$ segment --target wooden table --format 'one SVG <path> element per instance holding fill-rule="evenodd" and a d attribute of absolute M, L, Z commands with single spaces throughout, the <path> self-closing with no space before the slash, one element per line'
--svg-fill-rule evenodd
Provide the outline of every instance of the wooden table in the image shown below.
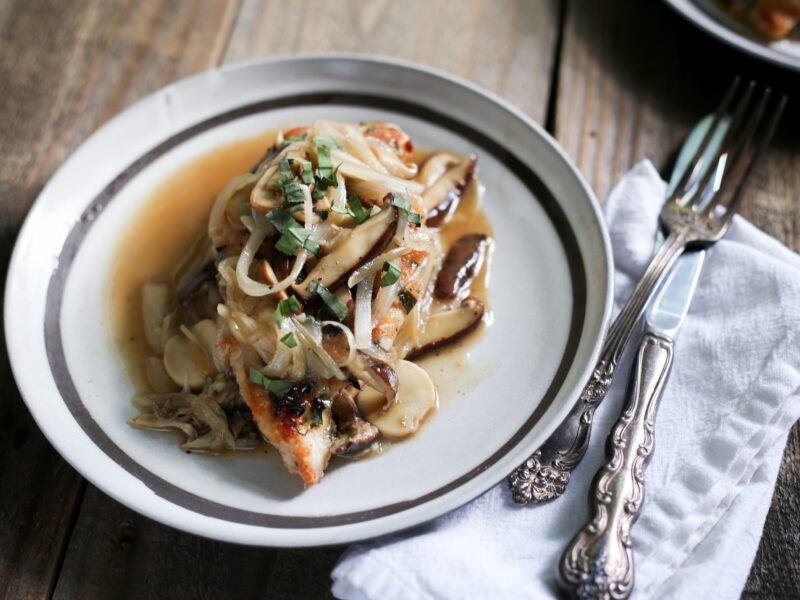
<path fill-rule="evenodd" d="M 800 76 L 747 58 L 702 34 L 659 2 L 634 0 L 542 0 L 497 2 L 489 0 L 342 0 L 242 1 L 120 0 L 7 0 L 0 4 L 0 230 L 0 264 L 6 265 L 21 221 L 42 187 L 66 157 L 93 131 L 123 108 L 164 85 L 197 72 L 239 60 L 300 52 L 338 51 L 389 54 L 437 67 L 467 78 L 508 99 L 553 133 L 602 199 L 625 171 L 646 156 L 664 170 L 693 123 L 712 108 L 735 72 L 754 77 L 800 95 Z M 344 548 L 278 550 L 243 547 L 206 540 L 162 526 L 121 506 L 87 483 L 55 453 L 38 429 L 19 396 L 5 355 L 0 364 L 4 392 L 0 417 L 0 598 L 287 597 L 328 598 L 331 569 Z M 800 597 L 800 438 L 796 424 L 790 436 L 761 543 L 743 595 L 748 598 Z M 756 174 L 742 212 L 751 221 L 793 249 L 800 250 L 800 121 L 796 101 Z"/>

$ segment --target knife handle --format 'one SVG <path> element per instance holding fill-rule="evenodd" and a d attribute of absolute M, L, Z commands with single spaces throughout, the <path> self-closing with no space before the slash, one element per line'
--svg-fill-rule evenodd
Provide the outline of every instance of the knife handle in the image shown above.
<path fill-rule="evenodd" d="M 607 462 L 597 473 L 590 489 L 589 504 L 591 519 L 572 539 L 561 558 L 556 573 L 557 584 L 567 597 L 586 599 L 622 599 L 630 596 L 634 581 L 633 555 L 630 531 L 640 512 L 644 497 L 644 466 L 652 452 L 654 443 L 654 422 L 660 398 L 671 369 L 674 348 L 672 340 L 647 332 L 640 344 L 632 374 L 632 381 L 622 414 L 614 426 L 607 441 Z"/>

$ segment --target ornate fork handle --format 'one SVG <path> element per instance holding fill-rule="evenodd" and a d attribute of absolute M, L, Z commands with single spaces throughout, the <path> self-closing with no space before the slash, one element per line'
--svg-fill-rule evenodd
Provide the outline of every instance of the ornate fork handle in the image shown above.
<path fill-rule="evenodd" d="M 578 401 L 566 418 L 538 450 L 508 477 L 514 502 L 521 504 L 546 502 L 559 497 L 564 491 L 569 481 L 571 473 L 582 459 L 588 446 L 595 409 L 604 398 L 612 382 L 619 360 L 637 322 L 641 316 L 650 298 L 686 245 L 688 237 L 682 232 L 674 232 L 669 234 L 664 243 L 656 254 L 625 305 L 609 330 L 598 362 Z"/>
<path fill-rule="evenodd" d="M 652 452 L 654 444 L 654 422 L 662 390 L 670 372 L 673 356 L 673 341 L 648 333 L 641 344 L 634 369 L 635 379 L 622 414 L 612 430 L 607 447 L 608 462 L 599 471 L 593 483 L 589 499 L 591 519 L 574 537 L 563 554 L 556 573 L 559 587 L 571 598 L 613 600 L 628 598 L 633 586 L 633 556 L 630 531 L 640 512 L 644 497 L 644 466 Z"/>

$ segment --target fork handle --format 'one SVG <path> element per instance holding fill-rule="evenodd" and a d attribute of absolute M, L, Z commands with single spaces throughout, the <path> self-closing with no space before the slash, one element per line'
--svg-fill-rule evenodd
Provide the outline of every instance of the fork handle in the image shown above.
<path fill-rule="evenodd" d="M 632 382 L 623 412 L 611 432 L 607 441 L 607 463 L 597 472 L 589 496 L 591 519 L 572 539 L 561 558 L 556 573 L 558 587 L 570 598 L 606 600 L 628 598 L 634 585 L 634 567 L 630 530 L 639 515 L 644 498 L 644 467 L 653 450 L 655 416 L 664 386 L 671 370 L 674 347 L 671 339 L 647 333 L 642 340 L 634 367 Z"/>
<path fill-rule="evenodd" d="M 641 279 L 609 330 L 604 343 L 599 360 L 589 380 L 583 389 L 577 403 L 551 436 L 521 465 L 510 474 L 508 479 L 513 499 L 517 504 L 542 503 L 558 498 L 565 490 L 572 472 L 582 460 L 588 446 L 595 409 L 605 397 L 612 382 L 619 360 L 636 324 L 653 293 L 686 246 L 687 240 L 683 233 L 671 232 L 654 256 Z"/>

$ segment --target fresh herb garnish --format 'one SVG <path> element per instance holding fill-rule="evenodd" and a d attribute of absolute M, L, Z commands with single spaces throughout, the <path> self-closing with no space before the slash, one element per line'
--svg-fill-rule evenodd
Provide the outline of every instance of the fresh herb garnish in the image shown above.
<path fill-rule="evenodd" d="M 287 228 L 300 225 L 283 209 L 276 209 L 266 214 L 267 219 L 273 224 L 280 233 L 284 233 Z"/>
<path fill-rule="evenodd" d="M 395 283 L 399 279 L 401 272 L 399 268 L 395 265 L 389 262 L 384 262 L 382 267 L 382 271 L 386 273 L 380 280 L 380 287 L 387 287 Z"/>
<path fill-rule="evenodd" d="M 420 225 L 421 221 L 419 214 L 412 212 L 412 208 L 409 200 L 402 196 L 398 195 L 394 195 L 391 204 L 401 210 L 406 211 L 408 218 L 408 222 L 416 225 Z"/>
<path fill-rule="evenodd" d="M 416 304 L 417 300 L 416 296 L 411 292 L 405 289 L 401 289 L 398 294 L 400 300 L 406 313 L 409 314 Z"/>
<path fill-rule="evenodd" d="M 282 325 L 283 317 L 296 312 L 301 309 L 301 305 L 297 298 L 293 295 L 286 299 L 279 301 L 278 305 L 274 313 L 275 321 L 279 328 Z"/>
<path fill-rule="evenodd" d="M 292 214 L 303 209 L 305 198 L 305 196 L 299 183 L 293 179 L 287 181 L 282 178 L 279 182 L 283 196 L 285 200 L 288 213 Z"/>
<path fill-rule="evenodd" d="M 324 395 L 318 398 L 315 398 L 312 402 L 310 420 L 310 427 L 314 428 L 322 424 L 323 412 L 332 405 L 332 401 L 328 395 Z"/>
<path fill-rule="evenodd" d="M 293 332 L 288 332 L 285 336 L 281 337 L 280 341 L 290 348 L 293 348 L 297 346 L 297 342 L 294 336 Z"/>
<path fill-rule="evenodd" d="M 278 181 L 288 181 L 293 179 L 294 175 L 291 168 L 289 159 L 281 159 L 279 162 L 279 170 L 281 174 L 281 179 Z"/>
<path fill-rule="evenodd" d="M 304 183 L 308 185 L 314 182 L 313 167 L 311 162 L 307 160 L 300 158 L 291 158 L 288 162 L 299 164 L 302 168 L 301 177 Z"/>
<path fill-rule="evenodd" d="M 285 380 L 273 380 L 268 378 L 262 373 L 253 367 L 250 367 L 250 381 L 261 386 L 266 390 L 274 394 L 276 397 L 281 398 L 289 392 L 293 386 L 293 383 Z"/>
<path fill-rule="evenodd" d="M 291 257 L 300 245 L 317 257 L 320 251 L 320 247 L 318 243 L 310 239 L 311 231 L 304 228 L 283 209 L 275 209 L 266 215 L 268 219 L 282 235 L 276 243 L 274 248 Z"/>
<path fill-rule="evenodd" d="M 347 306 L 343 303 L 329 290 L 324 286 L 316 281 L 312 281 L 309 285 L 309 291 L 320 296 L 320 297 L 326 305 L 340 321 L 346 317 L 348 312 Z"/>
<path fill-rule="evenodd" d="M 370 218 L 371 215 L 370 210 L 364 207 L 359 196 L 355 194 L 347 199 L 347 207 L 339 207 L 333 206 L 331 210 L 337 213 L 347 215 L 354 218 L 360 224 Z"/>
<path fill-rule="evenodd" d="M 353 195 L 348 198 L 347 202 L 349 210 L 352 215 L 358 222 L 360 224 L 367 220 L 370 216 L 370 211 L 362 205 L 360 197 L 357 195 Z"/>
<path fill-rule="evenodd" d="M 327 220 L 329 213 L 327 210 L 320 210 L 318 213 L 320 217 L 323 222 Z"/>
<path fill-rule="evenodd" d="M 317 153 L 317 159 L 318 167 L 316 175 L 319 185 L 326 189 L 329 187 L 338 187 L 338 181 L 336 178 L 336 174 L 333 169 L 330 151 L 330 148 L 326 147 L 319 147 Z"/>
<path fill-rule="evenodd" d="M 297 248 L 301 246 L 316 256 L 318 256 L 321 249 L 319 244 L 315 241 L 310 239 L 311 231 L 298 225 L 296 226 L 287 228 L 276 243 L 275 248 L 288 256 L 293 256 Z"/>
<path fill-rule="evenodd" d="M 311 141 L 319 147 L 332 148 L 341 148 L 341 146 L 334 138 L 330 136 L 323 135 L 321 136 L 315 136 Z"/>

